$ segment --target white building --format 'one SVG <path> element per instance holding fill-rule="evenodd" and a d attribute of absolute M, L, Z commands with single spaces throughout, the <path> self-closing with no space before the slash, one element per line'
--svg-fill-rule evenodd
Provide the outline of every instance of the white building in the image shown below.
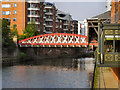
<path fill-rule="evenodd" d="M 87 29 L 88 23 L 87 25 L 87 20 L 86 19 L 83 21 L 78 21 L 78 33 L 79 35 L 83 35 L 87 36 Z"/>
<path fill-rule="evenodd" d="M 111 4 L 112 0 L 106 0 L 107 4 L 106 3 L 106 8 L 107 10 L 105 11 L 110 11 L 111 9 Z"/>

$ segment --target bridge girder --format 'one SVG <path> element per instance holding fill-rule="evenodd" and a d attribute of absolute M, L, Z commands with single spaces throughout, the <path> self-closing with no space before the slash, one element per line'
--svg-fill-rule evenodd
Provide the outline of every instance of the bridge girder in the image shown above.
<path fill-rule="evenodd" d="M 82 46 L 87 47 L 88 43 L 87 40 L 87 36 L 80 35 L 76 34 L 59 33 L 53 33 L 51 34 L 45 34 L 32 37 L 22 40 L 18 42 L 19 47 L 80 47 Z"/>

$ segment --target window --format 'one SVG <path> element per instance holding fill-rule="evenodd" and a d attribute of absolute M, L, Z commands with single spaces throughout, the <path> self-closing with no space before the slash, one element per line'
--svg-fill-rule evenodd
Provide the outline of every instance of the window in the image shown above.
<path fill-rule="evenodd" d="M 62 25 L 60 25 L 60 28 L 62 28 Z"/>
<path fill-rule="evenodd" d="M 17 14 L 17 11 L 15 10 L 14 9 L 13 14 Z"/>
<path fill-rule="evenodd" d="M 115 52 L 120 52 L 120 40 L 116 40 L 115 43 Z"/>
<path fill-rule="evenodd" d="M 14 2 L 13 7 L 17 7 L 17 4 L 15 3 Z"/>
<path fill-rule="evenodd" d="M 2 4 L 2 8 L 10 8 L 12 6 L 9 4 Z"/>
<path fill-rule="evenodd" d="M 113 52 L 113 40 L 107 40 L 104 42 L 105 48 L 105 52 Z"/>
<path fill-rule="evenodd" d="M 13 28 L 16 29 L 17 27 L 17 25 L 13 25 Z"/>
<path fill-rule="evenodd" d="M 3 18 L 3 20 L 8 20 L 6 21 L 10 22 L 10 18 Z"/>
<path fill-rule="evenodd" d="M 13 21 L 17 21 L 17 19 L 15 18 L 13 18 Z"/>
<path fill-rule="evenodd" d="M 10 11 L 2 11 L 2 15 L 10 15 Z"/>

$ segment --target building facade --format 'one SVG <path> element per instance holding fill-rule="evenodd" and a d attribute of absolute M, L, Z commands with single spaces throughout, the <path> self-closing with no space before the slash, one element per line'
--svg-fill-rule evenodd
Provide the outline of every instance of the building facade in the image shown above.
<path fill-rule="evenodd" d="M 120 23 L 120 0 L 112 0 L 112 4 L 110 5 L 112 5 L 111 12 L 111 23 Z"/>
<path fill-rule="evenodd" d="M 86 19 L 83 21 L 78 21 L 78 34 L 87 36 L 87 26 L 88 24 Z"/>
<path fill-rule="evenodd" d="M 111 23 L 116 24 L 120 24 L 120 0 L 112 0 L 112 4 L 111 13 Z M 113 70 L 114 74 L 119 82 L 120 82 L 120 67 L 112 67 L 112 72 Z M 115 42 L 116 45 L 117 43 L 118 47 L 114 46 L 119 49 L 120 47 L 119 46 L 120 40 L 119 39 L 116 41 Z M 120 53 L 120 50 L 118 51 L 119 50 L 115 50 L 119 53 Z M 120 33 L 117 34 L 120 35 Z M 119 65 L 119 64 L 118 63 L 118 65 Z M 120 86 L 120 85 L 119 84 L 119 86 Z"/>
<path fill-rule="evenodd" d="M 13 28 L 17 28 L 19 30 L 18 34 L 23 34 L 23 31 L 27 23 L 27 15 L 26 17 L 27 13 L 26 8 L 27 10 L 26 6 L 28 5 L 24 2 L 11 2 L 7 1 L 9 2 L 1 2 L 1 5 L 2 9 L 0 13 L 1 17 L 0 18 L 5 19 L 7 19 L 10 23 L 10 28 L 12 29 Z"/>
<path fill-rule="evenodd" d="M 106 0 L 107 4 L 106 5 L 106 11 L 110 11 L 111 9 L 111 4 L 112 0 Z"/>
<path fill-rule="evenodd" d="M 1 4 L 2 9 L 0 13 L 1 15 L 0 19 L 7 19 L 10 23 L 10 28 L 17 28 L 19 36 L 23 34 L 23 31 L 27 25 L 27 24 L 31 24 L 31 22 L 34 22 L 37 26 L 38 29 L 36 30 L 41 34 L 58 33 L 73 33 L 77 34 L 77 21 L 73 20 L 70 14 L 67 14 L 60 11 L 56 9 L 54 3 L 44 2 L 44 0 L 41 3 L 40 0 L 27 0 L 27 2 L 13 2 L 15 0 L 11 1 L 2 1 Z"/>

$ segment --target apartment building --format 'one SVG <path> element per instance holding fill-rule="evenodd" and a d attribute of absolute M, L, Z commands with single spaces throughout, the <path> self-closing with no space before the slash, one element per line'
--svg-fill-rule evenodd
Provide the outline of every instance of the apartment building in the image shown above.
<path fill-rule="evenodd" d="M 83 21 L 78 21 L 78 34 L 87 36 L 88 23 L 86 19 Z"/>
<path fill-rule="evenodd" d="M 63 12 L 59 10 L 57 10 L 56 21 L 56 32 L 61 33 L 67 33 L 78 34 L 78 21 L 77 20 L 73 20 L 71 15 L 67 13 Z"/>
<path fill-rule="evenodd" d="M 56 23 L 56 8 L 54 4 L 53 3 L 45 2 L 44 5 L 45 5 L 43 10 L 44 12 L 44 27 L 43 25 L 44 29 L 43 32 L 46 33 L 55 33 Z"/>
<path fill-rule="evenodd" d="M 106 11 L 110 11 L 111 9 L 111 4 L 112 0 L 106 0 L 107 4 L 106 2 Z"/>
<path fill-rule="evenodd" d="M 111 23 L 120 23 L 120 0 L 112 0 L 112 4 L 110 5 L 112 5 L 111 12 Z"/>
<path fill-rule="evenodd" d="M 76 34 L 78 34 L 78 21 L 76 20 L 72 20 L 71 23 L 71 29 L 72 27 L 71 31 L 70 29 L 71 33 Z"/>
<path fill-rule="evenodd" d="M 114 24 L 120 24 L 120 0 L 112 0 L 112 7 L 111 7 L 111 23 L 114 23 Z M 114 72 L 114 75 L 115 75 L 119 83 L 120 82 L 120 67 L 112 67 L 112 70 Z M 118 46 L 120 41 L 119 39 L 117 41 L 115 41 L 115 45 L 117 43 Z M 120 34 L 120 33 L 119 33 Z M 118 43 L 117 42 L 118 42 Z M 119 85 L 120 86 L 120 85 Z"/>
<path fill-rule="evenodd" d="M 13 28 L 17 28 L 18 31 L 19 29 L 18 33 L 21 34 L 22 34 L 25 27 L 27 23 L 26 17 L 27 19 L 26 13 L 27 15 L 26 7 L 26 3 L 24 2 L 11 2 L 7 1 L 5 2 L 1 2 L 2 12 L 1 10 L 0 15 L 2 15 L 0 18 L 1 19 L 7 19 L 10 23 L 10 28 L 12 29 Z"/>
<path fill-rule="evenodd" d="M 2 12 L 0 13 L 2 16 L 0 18 L 3 19 L 7 19 L 10 23 L 10 28 L 17 28 L 19 36 L 23 34 L 23 31 L 27 25 L 27 24 L 31 24 L 31 20 L 32 21 L 37 25 L 37 32 L 38 30 L 40 34 L 57 33 L 77 33 L 77 21 L 72 20 L 71 15 L 69 14 L 64 13 L 56 9 L 54 3 L 46 2 L 44 2 L 44 0 L 41 3 L 40 0 L 29 0 L 22 2 L 13 2 L 14 0 L 12 2 L 10 1 L 3 1 L 1 5 L 2 9 Z"/>

